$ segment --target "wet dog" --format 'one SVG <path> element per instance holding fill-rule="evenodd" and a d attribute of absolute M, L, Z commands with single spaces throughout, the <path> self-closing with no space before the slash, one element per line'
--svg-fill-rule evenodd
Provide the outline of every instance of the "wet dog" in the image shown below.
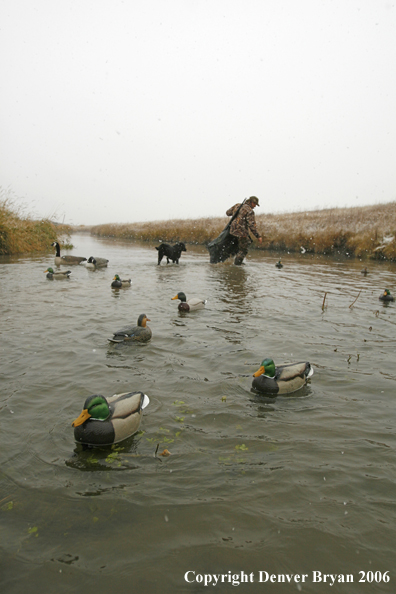
<path fill-rule="evenodd" d="M 181 256 L 181 251 L 187 251 L 184 242 L 178 242 L 172 246 L 166 243 L 162 243 L 159 247 L 155 247 L 158 251 L 158 264 L 159 266 L 163 257 L 167 257 L 167 262 L 168 264 L 170 259 L 172 262 L 178 264 Z"/>

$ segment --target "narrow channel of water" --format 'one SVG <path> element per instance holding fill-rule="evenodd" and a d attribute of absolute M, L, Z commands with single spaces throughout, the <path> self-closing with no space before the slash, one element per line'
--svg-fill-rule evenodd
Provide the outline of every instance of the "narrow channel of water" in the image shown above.
<path fill-rule="evenodd" d="M 197 576 L 201 574 L 253 574 L 253 581 L 239 586 L 238 592 L 327 592 L 330 584 L 314 580 L 314 571 L 353 577 L 351 584 L 334 584 L 332 592 L 394 592 L 395 512 L 395 304 L 384 305 L 378 298 L 386 286 L 396 294 L 394 263 L 368 263 L 369 275 L 361 275 L 362 263 L 356 260 L 321 258 L 304 255 L 282 256 L 283 270 L 276 269 L 277 255 L 252 251 L 245 265 L 237 268 L 230 262 L 211 266 L 205 248 L 188 246 L 178 265 L 156 265 L 157 253 L 153 246 L 106 241 L 79 234 L 72 238 L 75 255 L 108 257 L 109 268 L 93 271 L 74 265 L 69 281 L 46 280 L 45 269 L 53 264 L 53 255 L 0 258 L 2 334 L 1 345 L 0 447 L 1 475 L 0 514 L 1 537 L 0 585 L 6 594 L 59 592 L 160 594 L 209 591 Z M 140 389 L 151 397 L 138 434 L 113 448 L 83 450 L 74 443 L 71 422 L 80 414 L 86 396 L 96 393 L 107 395 Z M 267 355 L 280 363 L 307 360 L 316 370 L 308 385 L 292 395 L 269 398 L 251 392 L 252 375 Z M 154 336 L 149 344 L 117 348 L 107 343 L 114 330 L 136 321 L 140 313 L 146 313 Z M 206 309 L 186 314 L 179 313 L 172 297 L 180 291 L 207 299 Z M 259 583 L 268 574 L 306 574 L 305 582 Z M 132 287 L 115 291 L 110 286 L 114 274 L 132 278 Z M 229 591 L 235 587 L 228 582 L 216 585 L 216 591 Z M 158 452 L 169 449 L 170 457 L 153 456 L 159 443 Z"/>

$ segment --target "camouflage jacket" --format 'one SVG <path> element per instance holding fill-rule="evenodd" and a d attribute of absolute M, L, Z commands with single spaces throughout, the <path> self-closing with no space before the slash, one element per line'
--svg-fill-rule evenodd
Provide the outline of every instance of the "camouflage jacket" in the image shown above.
<path fill-rule="evenodd" d="M 230 228 L 230 233 L 237 237 L 249 237 L 249 230 L 256 238 L 260 238 L 260 235 L 257 230 L 255 216 L 253 209 L 249 205 L 245 203 L 242 207 L 239 213 L 236 217 L 232 222 Z M 239 207 L 241 203 L 234 204 L 234 206 L 227 210 L 226 215 L 229 216 L 233 216 L 233 215 Z"/>

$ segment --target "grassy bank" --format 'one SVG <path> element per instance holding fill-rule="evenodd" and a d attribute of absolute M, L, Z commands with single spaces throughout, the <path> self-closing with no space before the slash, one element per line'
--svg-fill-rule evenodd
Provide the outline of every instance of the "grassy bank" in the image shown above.
<path fill-rule="evenodd" d="M 304 252 L 322 254 L 347 254 L 353 256 L 381 259 L 396 260 L 396 202 L 389 203 L 362 207 L 325 209 L 314 211 L 280 214 L 259 214 L 256 209 L 257 226 L 263 237 L 262 248 L 278 252 Z M 128 224 L 110 224 L 94 226 L 89 229 L 93 235 L 130 240 L 175 242 L 176 241 L 205 245 L 219 234 L 229 219 L 225 218 L 205 218 L 194 220 L 178 220 Z"/>
<path fill-rule="evenodd" d="M 0 255 L 7 255 L 32 252 L 47 251 L 51 248 L 51 243 L 56 240 L 59 235 L 69 234 L 71 227 L 64 225 L 58 225 L 48 220 L 34 220 L 24 213 L 16 204 L 16 202 L 11 193 L 0 189 Z"/>

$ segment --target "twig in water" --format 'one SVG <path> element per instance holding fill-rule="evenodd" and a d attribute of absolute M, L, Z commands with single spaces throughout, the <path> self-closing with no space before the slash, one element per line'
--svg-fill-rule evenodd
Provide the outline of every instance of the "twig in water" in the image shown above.
<path fill-rule="evenodd" d="M 325 302 L 327 294 L 327 292 L 325 292 L 322 305 L 322 311 L 324 311 L 325 307 Z"/>
<path fill-rule="evenodd" d="M 362 290 L 360 290 L 356 298 L 353 302 L 353 303 L 349 305 L 349 308 L 351 308 L 355 303 L 360 295 L 361 291 Z"/>
<path fill-rule="evenodd" d="M 157 453 L 159 448 L 159 444 L 158 442 L 155 452 L 154 457 L 157 457 Z"/>
<path fill-rule="evenodd" d="M 11 495 L 4 497 L 1 501 L 0 499 L 0 503 L 1 503 L 7 499 L 8 498 L 12 496 Z"/>

